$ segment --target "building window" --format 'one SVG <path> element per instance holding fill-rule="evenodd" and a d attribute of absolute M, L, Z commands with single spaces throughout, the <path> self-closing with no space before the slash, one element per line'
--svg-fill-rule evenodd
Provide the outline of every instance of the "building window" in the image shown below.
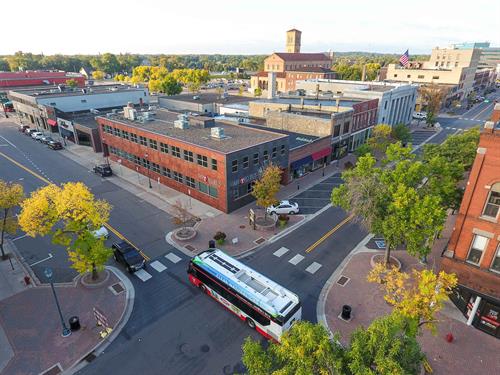
<path fill-rule="evenodd" d="M 344 123 L 343 130 L 343 134 L 345 134 L 349 133 L 349 128 L 350 122 L 348 121 Z"/>
<path fill-rule="evenodd" d="M 333 137 L 338 137 L 340 134 L 340 124 L 338 124 L 334 126 L 334 130 Z"/>
<path fill-rule="evenodd" d="M 500 243 L 497 248 L 496 254 L 492 262 L 491 267 L 492 270 L 498 272 L 500 272 Z"/>
<path fill-rule="evenodd" d="M 173 172 L 173 179 L 178 182 L 181 183 L 183 183 L 183 175 L 181 173 L 174 171 Z"/>
<path fill-rule="evenodd" d="M 267 162 L 269 159 L 268 151 L 266 149 L 263 153 L 263 158 L 264 162 Z"/>
<path fill-rule="evenodd" d="M 171 152 L 174 157 L 181 158 L 180 148 L 175 146 L 172 146 L 171 148 Z"/>
<path fill-rule="evenodd" d="M 272 152 L 272 157 L 273 159 L 276 158 L 277 154 L 277 147 L 273 147 Z"/>
<path fill-rule="evenodd" d="M 232 164 L 232 171 L 233 173 L 238 171 L 238 160 L 233 160 L 231 166 Z"/>
<path fill-rule="evenodd" d="M 147 138 L 142 136 L 139 136 L 139 140 L 141 145 L 146 146 L 147 146 Z"/>
<path fill-rule="evenodd" d="M 122 133 L 122 137 L 127 140 L 129 139 L 129 133 L 127 131 L 123 130 Z"/>
<path fill-rule="evenodd" d="M 411 78 L 411 75 L 409 74 L 408 73 L 407 78 Z"/>
<path fill-rule="evenodd" d="M 207 156 L 197 154 L 197 164 L 202 166 L 204 167 L 208 167 L 208 160 Z"/>
<path fill-rule="evenodd" d="M 160 151 L 164 153 L 168 154 L 168 145 L 162 142 L 160 142 Z"/>
<path fill-rule="evenodd" d="M 388 101 L 385 101 L 384 106 L 384 110 L 386 110 L 387 109 Z"/>
<path fill-rule="evenodd" d="M 204 184 L 206 183 L 198 182 L 198 189 L 202 192 L 206 194 L 208 194 L 208 185 Z"/>
<path fill-rule="evenodd" d="M 191 151 L 184 150 L 183 152 L 184 156 L 184 160 L 188 161 L 189 162 L 194 162 L 193 152 Z"/>
<path fill-rule="evenodd" d="M 281 155 L 285 155 L 286 148 L 285 145 L 281 145 L 280 150 Z"/>
<path fill-rule="evenodd" d="M 235 199 L 239 198 L 239 186 L 235 186 L 237 187 L 233 187 L 232 192 L 233 198 Z"/>
<path fill-rule="evenodd" d="M 432 79 L 437 79 L 435 80 L 439 79 L 439 76 L 432 76 Z"/>
<path fill-rule="evenodd" d="M 159 164 L 152 162 L 151 163 L 151 170 L 156 173 L 160 173 L 160 168 Z"/>
<path fill-rule="evenodd" d="M 423 75 L 418 75 L 419 80 L 420 79 L 424 79 L 426 77 Z"/>
<path fill-rule="evenodd" d="M 253 181 L 247 184 L 247 193 L 250 194 L 253 190 L 254 184 L 255 186 L 255 181 Z"/>
<path fill-rule="evenodd" d="M 218 197 L 218 193 L 217 188 L 210 186 L 209 187 L 209 195 L 215 198 L 217 198 Z"/>
<path fill-rule="evenodd" d="M 157 141 L 155 140 L 149 139 L 149 147 L 152 149 L 156 150 L 158 149 L 157 145 Z"/>
<path fill-rule="evenodd" d="M 397 77 L 397 74 L 394 74 L 394 77 Z"/>
<path fill-rule="evenodd" d="M 87 100 L 86 99 L 82 99 L 81 102 L 82 103 L 87 103 Z"/>
<path fill-rule="evenodd" d="M 496 183 L 498 184 L 493 185 L 492 189 L 489 194 L 488 199 L 483 212 L 483 216 L 486 216 L 491 217 L 496 219 L 498 215 L 500 208 L 500 183 Z"/>
<path fill-rule="evenodd" d="M 186 175 L 185 180 L 185 182 L 188 187 L 195 188 L 196 184 L 195 180 L 193 179 L 195 178 L 187 177 Z"/>
<path fill-rule="evenodd" d="M 468 262 L 477 265 L 479 265 L 481 258 L 482 255 L 485 249 L 488 241 L 488 238 L 480 235 L 474 235 L 474 236 L 470 250 L 467 259 Z"/>
<path fill-rule="evenodd" d="M 244 169 L 248 168 L 249 164 L 249 160 L 248 156 L 246 156 L 243 158 L 242 165 Z"/>
<path fill-rule="evenodd" d="M 254 166 L 258 165 L 259 163 L 259 153 L 254 153 L 253 156 L 253 162 Z"/>
<path fill-rule="evenodd" d="M 130 141 L 135 142 L 133 143 L 138 143 L 138 139 L 136 134 L 132 133 L 130 133 Z"/>
<path fill-rule="evenodd" d="M 162 166 L 161 169 L 161 174 L 166 177 L 171 178 L 171 173 L 170 169 Z"/>
<path fill-rule="evenodd" d="M 217 160 L 215 159 L 211 159 L 211 166 L 212 170 L 215 170 L 216 172 L 217 168 Z"/>

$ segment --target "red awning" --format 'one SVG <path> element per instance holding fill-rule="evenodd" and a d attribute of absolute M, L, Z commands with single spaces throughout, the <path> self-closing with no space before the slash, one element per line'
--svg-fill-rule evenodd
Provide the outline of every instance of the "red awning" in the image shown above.
<path fill-rule="evenodd" d="M 326 156 L 330 155 L 332 151 L 332 147 L 330 146 L 320 151 L 313 153 L 312 156 L 313 160 L 318 160 Z"/>
<path fill-rule="evenodd" d="M 57 122 L 56 121 L 51 119 L 47 119 L 47 123 L 51 126 L 57 126 Z"/>

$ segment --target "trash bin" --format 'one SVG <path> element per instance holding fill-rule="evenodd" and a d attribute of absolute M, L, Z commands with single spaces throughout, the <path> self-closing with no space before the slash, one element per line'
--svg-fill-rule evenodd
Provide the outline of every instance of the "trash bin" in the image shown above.
<path fill-rule="evenodd" d="M 79 330 L 81 326 L 80 325 L 79 319 L 77 316 L 73 316 L 69 318 L 69 322 L 70 328 L 71 331 L 75 331 Z"/>
<path fill-rule="evenodd" d="M 343 305 L 342 309 L 341 318 L 345 320 L 349 320 L 351 317 L 351 310 L 352 312 L 351 306 L 347 305 Z"/>
<path fill-rule="evenodd" d="M 215 247 L 215 240 L 209 240 L 209 249 L 214 249 Z"/>

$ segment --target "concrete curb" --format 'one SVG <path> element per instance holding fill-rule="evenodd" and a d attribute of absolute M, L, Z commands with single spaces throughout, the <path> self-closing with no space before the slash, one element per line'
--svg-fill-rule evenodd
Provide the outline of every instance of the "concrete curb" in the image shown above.
<path fill-rule="evenodd" d="M 194 254 L 189 252 L 189 251 L 175 242 L 172 238 L 173 231 L 169 231 L 165 236 L 165 241 L 170 245 L 190 258 L 194 256 Z M 208 244 L 207 247 L 208 249 Z"/>
<path fill-rule="evenodd" d="M 5 244 L 7 248 L 10 248 L 11 252 L 16 258 L 18 263 L 23 269 L 27 276 L 28 275 L 29 275 L 31 279 L 34 286 L 38 286 L 43 285 L 43 284 L 38 278 L 29 265 L 18 251 L 17 247 L 16 246 L 12 241 L 11 239 L 5 239 Z"/>
<path fill-rule="evenodd" d="M 135 299 L 135 289 L 129 279 L 118 269 L 112 266 L 107 266 L 105 267 L 116 275 L 124 285 L 126 292 L 126 306 L 116 325 L 108 337 L 98 343 L 88 352 L 79 359 L 71 366 L 67 369 L 63 371 L 63 374 L 73 374 L 81 370 L 89 363 L 84 362 L 84 358 L 93 352 L 98 356 L 102 354 L 105 350 L 116 338 L 121 332 L 124 327 L 127 323 L 132 313 Z"/>
<path fill-rule="evenodd" d="M 362 250 L 365 246 L 374 236 L 374 234 L 368 234 L 365 238 L 358 243 L 344 259 L 341 263 L 333 272 L 324 285 L 319 296 L 316 309 L 317 321 L 326 328 L 331 335 L 333 334 L 327 322 L 326 317 L 325 308 L 326 304 L 326 300 L 330 290 L 352 257 L 358 253 L 363 252 Z"/>

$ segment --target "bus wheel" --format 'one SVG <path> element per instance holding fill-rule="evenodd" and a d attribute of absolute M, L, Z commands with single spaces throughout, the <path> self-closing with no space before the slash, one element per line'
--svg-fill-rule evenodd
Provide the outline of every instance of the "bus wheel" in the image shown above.
<path fill-rule="evenodd" d="M 207 294 L 207 290 L 205 286 L 206 285 L 202 285 L 201 284 L 200 289 L 203 293 Z"/>
<path fill-rule="evenodd" d="M 247 324 L 250 328 L 255 329 L 256 326 L 254 321 L 252 319 L 248 318 L 247 317 L 246 322 Z"/>

